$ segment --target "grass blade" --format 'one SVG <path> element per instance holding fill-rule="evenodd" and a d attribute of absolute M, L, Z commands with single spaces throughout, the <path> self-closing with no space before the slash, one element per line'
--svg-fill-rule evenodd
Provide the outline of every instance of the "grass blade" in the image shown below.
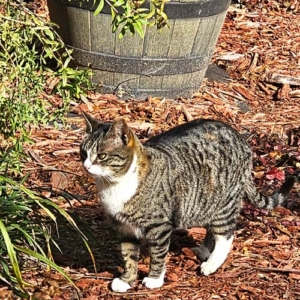
<path fill-rule="evenodd" d="M 18 260 L 16 256 L 16 253 L 14 249 L 14 245 L 11 242 L 9 235 L 3 222 L 0 219 L 0 228 L 2 235 L 4 239 L 8 254 L 16 279 L 21 289 L 21 290 L 25 292 L 24 287 L 24 285 L 18 262 Z"/>
<path fill-rule="evenodd" d="M 50 266 L 64 277 L 75 289 L 79 297 L 79 291 L 78 289 L 72 280 L 66 272 L 60 267 L 52 261 L 44 256 L 36 252 L 29 249 L 24 248 L 15 245 L 14 248 L 20 252 L 21 252 L 37 259 L 41 261 Z"/>

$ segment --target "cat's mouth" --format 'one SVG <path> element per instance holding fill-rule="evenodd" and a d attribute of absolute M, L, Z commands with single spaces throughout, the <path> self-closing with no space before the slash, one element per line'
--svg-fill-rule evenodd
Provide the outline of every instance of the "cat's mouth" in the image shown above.
<path fill-rule="evenodd" d="M 111 183 L 116 182 L 116 178 L 106 170 L 97 166 L 93 165 L 88 167 L 84 165 L 84 168 L 86 172 L 87 172 L 89 176 L 95 179 L 101 179 L 101 181 Z"/>
<path fill-rule="evenodd" d="M 84 168 L 86 172 L 87 172 L 90 177 L 95 178 L 100 177 L 95 174 L 89 171 L 88 169 Z"/>
<path fill-rule="evenodd" d="M 94 178 L 99 177 L 103 177 L 98 173 L 100 173 L 98 169 L 97 171 L 97 168 L 91 164 L 89 165 L 88 166 L 85 162 L 83 165 L 84 170 L 88 173 L 88 175 Z"/>
<path fill-rule="evenodd" d="M 97 166 L 92 163 L 90 159 L 88 159 L 88 158 L 84 161 L 83 166 L 85 170 L 89 175 L 90 176 L 94 178 L 96 177 L 100 177 L 102 174 L 102 170 Z"/>

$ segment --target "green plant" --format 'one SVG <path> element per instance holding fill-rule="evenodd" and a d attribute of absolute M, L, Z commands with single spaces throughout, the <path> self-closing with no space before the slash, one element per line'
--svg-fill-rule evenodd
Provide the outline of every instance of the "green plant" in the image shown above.
<path fill-rule="evenodd" d="M 51 259 L 51 250 L 50 243 L 55 244 L 49 233 L 49 228 L 54 224 L 58 230 L 57 218 L 58 214 L 69 223 L 81 237 L 91 255 L 91 252 L 85 237 L 69 214 L 52 202 L 26 187 L 26 176 L 22 178 L 21 159 L 25 156 L 23 146 L 25 142 L 30 142 L 30 131 L 32 126 L 38 126 L 62 118 L 69 108 L 70 100 L 84 95 L 90 86 L 89 71 L 73 69 L 69 66 L 71 61 L 71 52 L 65 48 L 64 44 L 54 29 L 54 25 L 37 16 L 23 4 L 4 0 L 0 0 L 0 149 L 0 280 L 8 285 L 22 298 L 29 298 L 27 291 L 28 284 L 23 280 L 22 269 L 24 258 L 29 257 L 37 262 L 43 262 L 51 269 L 55 270 L 61 274 L 72 284 L 70 277 L 57 265 Z"/>
<path fill-rule="evenodd" d="M 95 9 L 94 15 L 99 14 L 103 9 L 105 4 L 110 7 L 112 19 L 112 31 L 116 32 L 120 26 L 121 28 L 118 38 L 122 38 L 126 32 L 130 32 L 133 35 L 136 31 L 143 39 L 145 26 L 152 26 L 156 25 L 158 30 L 162 29 L 163 27 L 167 26 L 168 16 L 164 13 L 165 3 L 169 2 L 170 0 L 100 0 L 93 0 L 93 2 Z M 80 2 L 88 2 L 92 0 L 77 0 Z"/>
<path fill-rule="evenodd" d="M 23 5 L 4 0 L 0 0 L 0 109 L 1 113 L 0 120 L 0 158 L 0 170 L 3 170 L 3 156 L 8 164 L 11 160 L 16 165 L 15 153 L 22 153 L 22 143 L 28 140 L 31 125 L 44 124 L 51 121 L 55 121 L 60 118 L 68 111 L 70 100 L 81 96 L 90 85 L 88 70 L 79 70 L 69 67 L 71 60 L 71 51 L 66 49 L 64 44 L 54 29 L 54 25 L 37 16 Z M 62 97 L 57 103 L 54 98 L 48 93 L 55 93 Z M 51 81 L 51 89 L 46 90 L 46 86 Z M 20 171 L 16 166 L 15 171 Z"/>
<path fill-rule="evenodd" d="M 23 183 L 25 177 L 20 183 L 6 177 L 0 175 L 0 199 L 1 203 L 0 220 L 0 279 L 8 284 L 16 291 L 24 297 L 26 296 L 26 291 L 25 287 L 27 284 L 23 281 L 19 262 L 21 257 L 28 256 L 38 261 L 42 261 L 62 275 L 76 288 L 69 276 L 58 266 L 51 260 L 47 252 L 51 252 L 50 243 L 52 240 L 47 231 L 47 224 L 51 221 L 56 223 L 57 214 L 61 215 L 64 219 L 68 221 L 82 238 L 86 245 L 90 253 L 91 253 L 86 241 L 85 237 L 69 214 L 48 199 L 42 197 L 25 187 Z"/>

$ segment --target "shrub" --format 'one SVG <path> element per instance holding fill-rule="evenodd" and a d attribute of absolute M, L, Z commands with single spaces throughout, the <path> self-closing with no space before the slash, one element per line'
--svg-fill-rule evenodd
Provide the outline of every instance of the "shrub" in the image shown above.
<path fill-rule="evenodd" d="M 85 89 L 90 86 L 89 71 L 85 70 L 77 70 L 69 67 L 71 60 L 71 51 L 66 49 L 64 44 L 54 29 L 54 25 L 37 16 L 23 5 L 0 0 L 0 77 L 1 81 L 0 90 L 0 153 L 2 165 L 2 172 L 4 167 L 2 163 L 4 159 L 8 163 L 12 163 L 11 167 L 18 167 L 18 157 L 16 153 L 22 153 L 22 143 L 29 138 L 30 125 L 44 124 L 51 121 L 55 121 L 63 116 L 68 111 L 71 98 L 78 98 L 85 93 Z M 47 92 L 56 93 L 63 98 L 57 103 L 44 100 L 46 83 L 51 83 L 51 89 Z"/>
<path fill-rule="evenodd" d="M 48 229 L 50 224 L 56 224 L 56 215 L 62 215 L 80 235 L 87 247 L 86 239 L 70 216 L 63 210 L 49 200 L 26 188 L 26 176 L 21 175 L 21 160 L 25 155 L 23 151 L 23 143 L 30 140 L 30 128 L 34 126 L 61 119 L 68 110 L 71 99 L 78 98 L 86 93 L 86 88 L 90 87 L 89 74 L 88 70 L 78 70 L 70 67 L 71 57 L 71 52 L 65 49 L 64 44 L 53 28 L 53 24 L 49 23 L 36 15 L 23 4 L 0 0 L 0 148 L 0 215 L 0 280 L 4 281 L 19 295 L 23 298 L 28 298 L 20 266 L 20 257 L 29 256 L 35 260 L 43 262 L 63 275 L 67 280 L 71 281 L 61 268 L 51 261 L 50 246 L 51 237 Z M 47 101 L 56 98 L 52 95 L 58 95 L 61 100 L 57 101 Z"/>
<path fill-rule="evenodd" d="M 65 211 L 49 200 L 28 189 L 23 185 L 23 181 L 17 182 L 6 177 L 0 175 L 0 200 L 1 204 L 0 219 L 0 279 L 8 284 L 15 293 L 24 298 L 28 298 L 20 269 L 20 258 L 30 257 L 37 262 L 42 261 L 62 275 L 76 288 L 67 274 L 51 260 L 51 250 L 50 243 L 52 240 L 48 230 L 52 220 L 56 225 L 56 217 L 58 214 L 64 217 L 80 235 L 87 246 L 86 239 L 73 220 Z"/>

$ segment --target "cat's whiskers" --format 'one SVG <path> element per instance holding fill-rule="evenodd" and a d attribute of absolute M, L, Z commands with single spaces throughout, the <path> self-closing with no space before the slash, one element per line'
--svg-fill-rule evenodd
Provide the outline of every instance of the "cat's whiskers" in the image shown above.
<path fill-rule="evenodd" d="M 110 176 L 99 176 L 95 178 L 100 181 L 98 185 L 97 184 L 98 191 L 105 190 L 103 189 L 109 188 L 113 186 L 114 182 L 111 178 Z"/>
<path fill-rule="evenodd" d="M 113 174 L 107 174 L 106 176 L 100 177 L 103 181 L 103 183 L 107 182 L 109 186 L 111 186 L 117 183 L 118 183 L 119 179 L 118 177 Z"/>
<path fill-rule="evenodd" d="M 109 176 L 105 177 L 106 182 L 108 183 L 109 187 L 113 186 L 114 183 L 115 185 L 116 180 L 114 176 Z"/>
<path fill-rule="evenodd" d="M 106 184 L 104 183 L 108 183 L 110 186 L 112 184 L 108 179 L 103 177 L 99 177 L 100 181 L 101 180 L 103 186 Z"/>

